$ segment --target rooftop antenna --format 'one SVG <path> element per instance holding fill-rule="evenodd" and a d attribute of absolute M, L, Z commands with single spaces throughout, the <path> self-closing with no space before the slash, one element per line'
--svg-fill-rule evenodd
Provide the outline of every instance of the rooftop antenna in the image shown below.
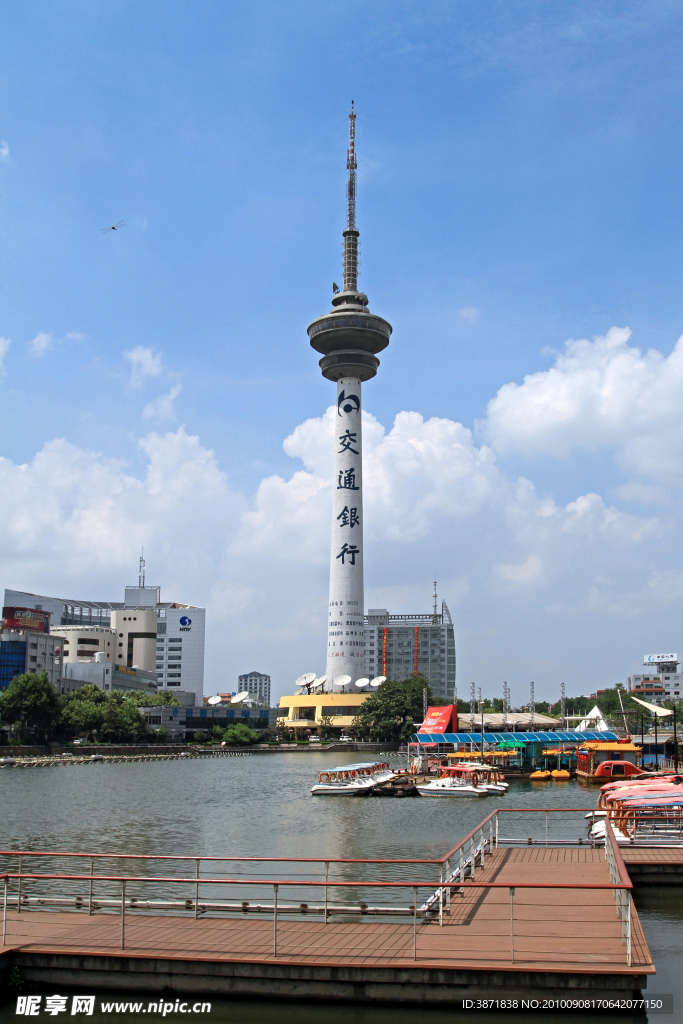
<path fill-rule="evenodd" d="M 434 622 L 438 621 L 437 620 L 437 580 L 435 576 L 434 583 L 433 606 L 433 614 Z"/>
<path fill-rule="evenodd" d="M 347 152 L 347 169 L 348 173 L 347 190 L 347 221 L 346 228 L 343 233 L 344 241 L 344 292 L 357 291 L 358 265 L 358 244 L 359 232 L 356 227 L 356 203 L 357 161 L 355 149 L 355 126 L 356 114 L 354 110 L 354 101 L 352 100 L 351 109 L 349 116 L 349 148 Z"/>
<path fill-rule="evenodd" d="M 560 688 L 561 713 L 562 723 L 562 727 L 566 729 L 566 701 L 565 684 L 566 683 L 562 682 Z"/>
<path fill-rule="evenodd" d="M 475 724 L 475 718 L 477 709 L 475 689 L 475 683 L 471 681 L 470 694 L 470 732 L 474 732 Z"/>
<path fill-rule="evenodd" d="M 531 680 L 530 687 L 529 712 L 529 731 L 535 731 L 535 705 L 534 686 L 534 682 Z"/>
<path fill-rule="evenodd" d="M 503 731 L 507 731 L 508 727 L 508 714 L 510 709 L 509 690 L 506 680 L 503 683 L 503 710 L 502 727 Z"/>
<path fill-rule="evenodd" d="M 139 561 L 139 587 L 140 589 L 144 588 L 145 584 L 145 569 L 144 550 L 144 546 L 141 550 L 141 555 Z"/>

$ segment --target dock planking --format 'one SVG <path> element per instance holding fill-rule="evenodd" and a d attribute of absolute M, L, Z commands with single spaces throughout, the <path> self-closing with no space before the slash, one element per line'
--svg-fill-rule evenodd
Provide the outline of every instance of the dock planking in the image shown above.
<path fill-rule="evenodd" d="M 177 916 L 152 916 L 127 909 L 125 925 L 125 958 L 291 964 L 302 966 L 348 966 L 382 968 L 461 970 L 550 971 L 555 975 L 597 972 L 634 978 L 655 972 L 636 911 L 632 908 L 632 964 L 628 965 L 612 890 L 591 888 L 543 889 L 532 884 L 609 885 L 609 876 L 603 850 L 537 848 L 497 849 L 485 858 L 485 866 L 476 870 L 476 883 L 498 883 L 494 888 L 451 887 L 450 907 L 444 912 L 443 927 L 436 921 L 418 923 L 414 943 L 413 926 L 402 922 L 364 921 L 280 920 L 277 926 L 277 955 L 273 950 L 273 921 L 246 916 L 196 919 Z M 54 954 L 87 956 L 123 956 L 119 915 L 33 910 L 20 913 L 8 910 L 6 946 L 15 954 Z M 510 887 L 515 887 L 512 928 Z"/>

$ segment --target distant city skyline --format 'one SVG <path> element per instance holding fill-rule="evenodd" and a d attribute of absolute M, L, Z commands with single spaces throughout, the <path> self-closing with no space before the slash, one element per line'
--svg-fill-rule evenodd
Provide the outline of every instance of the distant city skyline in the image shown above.
<path fill-rule="evenodd" d="M 683 474 L 683 300 L 679 246 L 683 214 L 680 91 L 683 12 L 679 5 L 603 0 L 511 5 L 492 0 L 441 3 L 235 4 L 58 5 L 31 0 L 4 11 L 3 80 L 8 101 L 0 132 L 0 196 L 5 227 L 0 312 L 0 586 L 40 594 L 122 594 L 144 545 L 150 578 L 206 611 L 206 686 L 224 688 L 249 664 L 271 675 L 274 702 L 302 671 L 325 671 L 334 404 L 309 348 L 306 325 L 326 311 L 333 281 L 340 279 L 345 178 L 338 150 L 352 96 L 359 115 L 360 288 L 393 326 L 390 353 L 363 406 L 365 601 L 396 612 L 429 612 L 434 574 L 454 622 L 459 686 L 474 680 L 492 697 L 508 682 L 517 706 L 534 678 L 538 701 L 610 686 L 640 670 L 643 650 L 680 649 L 683 555 L 680 491 Z M 364 25 L 361 35 L 330 32 L 341 16 Z"/>

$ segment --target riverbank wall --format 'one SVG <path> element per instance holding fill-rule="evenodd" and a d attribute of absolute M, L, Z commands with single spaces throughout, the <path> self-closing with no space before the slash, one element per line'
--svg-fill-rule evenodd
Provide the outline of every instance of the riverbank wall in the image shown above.
<path fill-rule="evenodd" d="M 85 744 L 0 746 L 0 757 L 36 757 L 59 756 L 64 753 L 80 756 L 95 754 L 123 756 L 122 755 L 176 754 L 181 750 L 189 750 L 199 755 L 217 749 L 229 749 L 180 743 L 171 744 Z M 243 745 L 229 748 L 243 752 L 260 753 L 297 752 L 302 753 L 319 752 L 349 752 L 360 751 L 377 753 L 398 750 L 398 745 L 389 743 L 347 742 L 300 744 L 295 743 Z"/>

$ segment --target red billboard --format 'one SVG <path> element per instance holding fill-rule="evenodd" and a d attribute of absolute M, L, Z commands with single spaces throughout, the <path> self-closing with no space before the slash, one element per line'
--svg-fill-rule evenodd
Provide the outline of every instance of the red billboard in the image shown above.
<path fill-rule="evenodd" d="M 433 707 L 428 708 L 423 722 L 418 731 L 419 733 L 438 734 L 457 732 L 457 706 L 453 705 Z"/>
<path fill-rule="evenodd" d="M 2 629 L 15 630 L 25 630 L 45 633 L 49 632 L 50 613 L 30 608 L 7 606 L 2 608 Z"/>

